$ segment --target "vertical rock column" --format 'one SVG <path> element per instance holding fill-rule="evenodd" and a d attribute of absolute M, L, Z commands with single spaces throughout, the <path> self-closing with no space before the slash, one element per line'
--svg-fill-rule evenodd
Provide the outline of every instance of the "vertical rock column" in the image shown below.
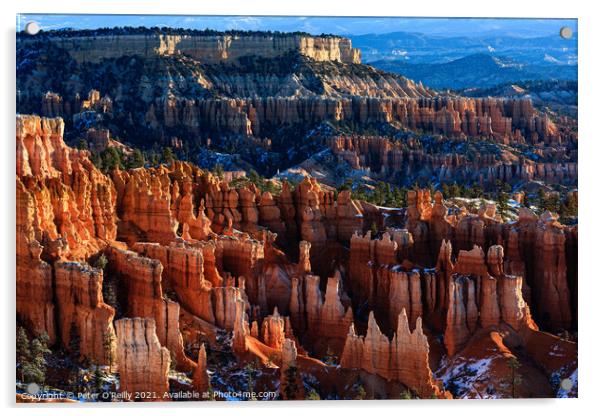
<path fill-rule="evenodd" d="M 120 392 L 126 392 L 133 395 L 137 393 L 141 395 L 140 399 L 146 401 L 158 401 L 169 400 L 163 396 L 169 391 L 168 373 L 170 366 L 170 352 L 160 344 L 156 334 L 156 327 L 153 319 L 145 318 L 125 318 L 115 322 L 117 337 L 117 356 L 120 379 L 119 388 Z M 131 400 L 137 399 L 134 395 Z"/>

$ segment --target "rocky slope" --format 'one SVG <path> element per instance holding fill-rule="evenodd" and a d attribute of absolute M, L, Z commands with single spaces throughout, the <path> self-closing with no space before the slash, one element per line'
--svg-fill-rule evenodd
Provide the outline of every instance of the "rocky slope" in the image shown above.
<path fill-rule="evenodd" d="M 95 31 L 51 32 L 32 37 L 20 36 L 17 45 L 18 111 L 65 119 L 69 135 L 89 137 L 89 147 L 96 146 L 98 131 L 110 130 L 110 137 L 146 150 L 170 146 L 182 158 L 214 166 L 221 153 L 230 154 L 237 166 L 248 164 L 261 173 L 271 175 L 301 162 L 326 146 L 324 139 L 344 131 L 361 134 L 370 129 L 400 134 L 411 131 L 421 136 L 443 135 L 495 140 L 500 143 L 567 143 L 577 139 L 571 120 L 546 115 L 533 108 L 528 97 L 496 98 L 466 98 L 436 92 L 406 78 L 362 64 L 348 39 L 331 36 L 311 37 L 301 34 L 190 32 L 157 31 L 126 28 Z"/>
<path fill-rule="evenodd" d="M 561 226 L 550 212 L 538 217 L 525 208 L 515 223 L 503 223 L 492 206 L 477 213 L 459 212 L 449 216 L 441 195 L 418 190 L 409 194 L 405 228 L 370 234 L 372 219 L 384 215 L 379 207 L 352 199 L 348 191 L 336 194 L 309 177 L 293 188 L 285 181 L 279 193 L 263 193 L 254 185 L 236 187 L 189 163 L 176 162 L 156 168 L 118 169 L 104 175 L 89 160 L 89 151 L 72 149 L 63 142 L 63 120 L 17 115 L 17 321 L 33 335 L 47 332 L 56 355 L 79 339 L 79 354 L 103 365 L 112 351 L 116 351 L 120 392 L 151 392 L 134 399 L 167 401 L 182 392 L 249 386 L 235 375 L 258 367 L 255 388 L 273 391 L 286 398 L 304 398 L 310 386 L 325 398 L 354 398 L 360 385 L 382 398 L 398 398 L 403 390 L 422 398 L 466 397 L 457 387 L 460 370 L 479 360 L 499 364 L 484 375 L 488 382 L 474 384 L 480 396 L 508 397 L 509 367 L 503 365 L 510 357 L 519 360 L 521 375 L 542 381 L 548 390 L 523 385 L 521 397 L 556 395 L 558 378 L 570 377 L 576 370 L 576 341 L 551 334 L 576 329 L 577 227 Z M 108 260 L 103 270 L 90 266 L 102 255 Z M 111 343 L 99 343 L 99 333 L 117 335 Z M 110 285 L 117 296 L 106 296 Z M 479 347 L 493 341 L 495 347 Z"/>

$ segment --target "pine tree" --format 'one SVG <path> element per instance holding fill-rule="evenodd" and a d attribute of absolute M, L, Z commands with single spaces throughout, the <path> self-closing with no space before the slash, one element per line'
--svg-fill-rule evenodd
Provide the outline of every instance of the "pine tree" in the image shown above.
<path fill-rule="evenodd" d="M 522 384 L 522 378 L 517 372 L 521 365 L 516 357 L 512 357 L 508 359 L 507 364 L 511 371 L 510 377 L 508 381 L 509 381 L 511 388 L 511 397 L 516 399 L 517 395 L 517 391 L 516 390 L 518 385 Z"/>
<path fill-rule="evenodd" d="M 175 159 L 173 152 L 171 148 L 172 147 L 164 147 L 162 153 L 162 162 L 166 164 L 171 164 Z"/>
<path fill-rule="evenodd" d="M 224 177 L 224 166 L 218 163 L 214 167 L 214 172 L 213 172 L 219 179 L 223 179 Z"/>
<path fill-rule="evenodd" d="M 109 364 L 109 372 L 112 372 L 112 369 L 115 358 L 115 351 L 113 347 L 116 339 L 114 332 L 109 329 L 107 329 L 104 334 L 103 339 L 103 347 L 105 356 Z"/>
<path fill-rule="evenodd" d="M 531 204 L 530 198 L 528 194 L 528 193 L 525 192 L 523 198 L 522 205 L 525 207 L 529 208 Z"/>
<path fill-rule="evenodd" d="M 31 360 L 31 352 L 29 339 L 25 329 L 22 327 L 18 327 L 17 333 L 16 344 L 17 373 L 19 381 L 23 381 L 23 366 Z"/>
<path fill-rule="evenodd" d="M 290 366 L 285 370 L 284 391 L 284 400 L 294 400 L 297 396 L 298 391 L 297 378 L 298 371 L 296 366 Z"/>
<path fill-rule="evenodd" d="M 353 398 L 356 400 L 364 400 L 366 397 L 366 392 L 364 387 L 361 384 L 357 387 L 356 392 L 356 396 Z"/>
<path fill-rule="evenodd" d="M 209 376 L 208 379 L 207 398 L 210 401 L 214 401 L 215 399 L 214 394 L 214 390 L 211 379 L 211 376 Z"/>
<path fill-rule="evenodd" d="M 319 394 L 315 389 L 311 389 L 308 393 L 307 396 L 307 400 L 321 400 L 321 398 Z"/>
<path fill-rule="evenodd" d="M 546 193 L 543 188 L 539 188 L 537 192 L 538 203 L 539 207 L 543 207 L 545 203 L 546 199 Z"/>
<path fill-rule="evenodd" d="M 89 149 L 87 141 L 83 138 L 81 138 L 78 143 L 77 148 L 80 150 L 87 150 Z"/>
<path fill-rule="evenodd" d="M 94 392 L 98 394 L 102 393 L 105 380 L 104 375 L 100 369 L 100 365 L 95 365 L 94 375 L 93 376 L 93 380 Z"/>
<path fill-rule="evenodd" d="M 479 186 L 475 184 L 475 185 L 472 186 L 471 191 L 471 197 L 474 198 L 481 198 L 483 195 L 483 189 Z"/>
<path fill-rule="evenodd" d="M 45 356 L 51 352 L 48 347 L 48 343 L 49 339 L 47 334 L 44 333 L 31 342 L 31 353 L 30 360 L 25 362 L 23 368 L 23 373 L 24 381 L 30 383 L 36 383 L 43 388 L 45 383 L 47 362 Z"/>
<path fill-rule="evenodd" d="M 122 159 L 120 152 L 117 148 L 113 147 L 107 147 L 101 154 L 104 170 L 106 172 L 108 172 L 119 168 L 119 169 L 123 168 Z"/>
<path fill-rule="evenodd" d="M 95 263 L 95 267 L 100 269 L 104 270 L 108 263 L 107 257 L 106 257 L 104 253 L 102 253 L 98 258 Z"/>
<path fill-rule="evenodd" d="M 139 149 L 135 149 L 132 154 L 128 160 L 127 168 L 132 169 L 143 167 L 145 163 L 145 159 L 143 154 Z"/>
<path fill-rule="evenodd" d="M 509 208 L 508 203 L 508 196 L 505 192 L 501 191 L 499 191 L 498 190 L 496 204 L 497 202 L 497 209 L 499 213 L 503 218 L 507 212 Z"/>
<path fill-rule="evenodd" d="M 80 357 L 80 339 L 78 329 L 76 323 L 72 321 L 71 325 L 70 330 L 69 336 L 70 334 L 70 340 L 68 345 L 68 349 L 71 356 L 73 360 L 77 363 L 79 363 Z"/>
<path fill-rule="evenodd" d="M 116 294 L 115 283 L 114 279 L 110 278 L 106 278 L 103 282 L 103 298 L 104 302 L 113 307 L 116 311 L 119 316 L 119 306 Z"/>
<path fill-rule="evenodd" d="M 91 160 L 95 167 L 100 170 L 103 171 L 104 171 L 103 161 L 101 155 L 97 152 L 93 151 L 91 155 Z"/>
<path fill-rule="evenodd" d="M 322 361 L 326 364 L 331 365 L 336 365 L 337 361 L 337 357 L 329 346 L 328 347 L 326 353 Z"/>
<path fill-rule="evenodd" d="M 250 400 L 257 400 L 254 396 L 254 385 L 255 369 L 255 365 L 252 363 L 250 363 L 245 366 L 246 379 L 247 383 L 247 391 L 249 392 L 250 396 Z"/>
<path fill-rule="evenodd" d="M 378 232 L 378 226 L 374 220 L 371 225 L 371 231 L 373 238 Z"/>

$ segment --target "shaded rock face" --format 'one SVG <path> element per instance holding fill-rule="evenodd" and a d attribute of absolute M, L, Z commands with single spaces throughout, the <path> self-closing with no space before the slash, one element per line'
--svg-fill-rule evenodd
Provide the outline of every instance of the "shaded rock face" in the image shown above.
<path fill-rule="evenodd" d="M 16 308 L 17 318 L 23 323 L 36 335 L 47 334 L 51 342 L 56 341 L 55 307 L 53 299 L 53 288 L 52 270 L 51 265 L 41 259 L 43 247 L 36 238 L 34 226 L 36 219 L 36 210 L 34 197 L 25 188 L 22 182 L 17 177 L 17 192 L 16 263 Z"/>
<path fill-rule="evenodd" d="M 183 341 L 179 327 L 180 304 L 164 297 L 162 286 L 162 279 L 163 265 L 157 260 L 153 260 L 139 256 L 137 253 L 113 247 L 108 248 L 107 255 L 111 272 L 116 274 L 123 283 L 122 288 L 127 299 L 127 315 L 131 317 L 151 318 L 155 322 L 156 336 L 161 344 L 168 348 L 175 356 L 178 366 L 184 370 L 188 371 L 196 365 L 187 357 L 184 351 Z"/>
<path fill-rule="evenodd" d="M 476 257 L 468 252 L 476 244 L 486 252 L 491 246 L 501 245 L 503 249 L 496 249 L 496 253 L 506 252 L 502 265 L 498 260 L 495 268 L 498 274 L 501 268 L 507 274 L 521 276 L 523 297 L 530 300 L 536 322 L 550 329 L 570 328 L 576 324 L 571 311 L 575 309 L 572 278 L 573 274 L 567 272 L 566 252 L 574 253 L 574 237 L 578 226 L 562 226 L 550 213 L 545 213 L 538 217 L 527 209 L 522 209 L 516 222 L 504 223 L 492 212 L 484 210 L 478 214 L 468 214 L 461 212 L 456 215 L 444 215 L 443 217 L 432 215 L 438 203 L 433 204 L 427 191 L 409 191 L 408 196 L 408 218 L 406 226 L 413 237 L 413 250 L 410 260 L 419 265 L 428 266 L 436 264 L 442 271 L 446 267 L 436 257 L 437 252 L 433 247 L 439 247 L 443 240 L 449 240 L 454 250 L 447 255 L 458 254 L 458 259 L 463 256 L 462 267 L 471 268 L 470 261 Z M 364 252 L 358 248 L 355 255 L 352 245 L 350 261 L 363 263 Z M 499 255 L 491 252 L 492 260 Z M 461 250 L 468 251 L 460 254 Z"/>
<path fill-rule="evenodd" d="M 102 293 L 102 286 L 103 276 L 102 271 L 81 263 L 63 261 L 59 261 L 54 264 L 58 321 L 63 346 L 69 348 L 71 344 L 71 336 L 78 336 L 80 341 L 79 350 L 80 355 L 95 363 L 102 364 L 109 364 L 112 345 L 106 345 L 105 340 L 114 338 L 114 331 L 112 323 L 115 312 L 113 308 L 103 302 Z M 72 334 L 72 328 L 76 333 Z"/>
<path fill-rule="evenodd" d="M 416 329 L 412 332 L 410 331 L 406 314 L 404 309 L 399 315 L 398 328 L 394 338 L 390 341 L 380 330 L 372 312 L 370 313 L 367 332 L 365 336 L 356 336 L 354 325 L 350 326 L 341 361 L 341 366 L 345 368 L 359 368 L 371 373 L 380 375 L 388 380 L 400 381 L 423 398 L 429 398 L 434 395 L 443 397 L 440 387 L 435 384 L 428 362 L 429 347 L 427 339 L 422 330 L 422 322 L 419 317 L 416 323 Z"/>
<path fill-rule="evenodd" d="M 293 288 L 291 292 L 290 309 L 292 325 L 297 333 L 314 342 L 314 348 L 325 353 L 329 350 L 337 355 L 341 353 L 349 326 L 353 321 L 352 311 L 348 304 L 349 299 L 341 287 L 341 279 L 339 275 L 328 278 L 325 295 L 321 292 L 319 275 L 307 274 L 293 279 Z M 347 300 L 347 309 L 342 302 L 342 296 Z"/>
<path fill-rule="evenodd" d="M 515 158 L 501 158 L 484 149 L 480 152 L 475 149 L 475 155 L 468 156 L 465 150 L 450 153 L 426 152 L 422 149 L 411 148 L 405 143 L 396 142 L 386 137 L 372 136 L 340 136 L 330 139 L 329 146 L 339 161 L 349 164 L 352 169 L 368 171 L 375 176 L 382 178 L 390 178 L 401 171 L 412 180 L 417 172 L 426 171 L 443 183 L 478 183 L 486 188 L 493 187 L 498 180 L 510 183 L 537 181 L 573 186 L 577 184 L 578 165 L 575 157 L 569 158 L 559 157 L 557 162 L 542 162 L 523 157 Z M 507 133 L 499 132 L 484 135 L 493 138 L 502 143 L 509 141 Z M 557 145 L 549 151 L 565 152 L 564 145 Z M 546 137 L 544 132 L 533 132 L 539 136 Z M 570 142 L 571 138 L 565 138 L 566 143 Z M 512 144 L 521 145 L 520 141 Z"/>
<path fill-rule="evenodd" d="M 168 281 L 165 285 L 174 290 L 181 306 L 195 315 L 211 323 L 215 322 L 214 313 L 211 300 L 212 283 L 204 279 L 204 260 L 202 251 L 182 244 L 173 243 L 169 246 L 162 246 L 156 243 L 135 243 L 134 250 L 147 257 L 159 260 L 164 267 L 163 276 Z"/>
<path fill-rule="evenodd" d="M 161 345 L 157 337 L 154 320 L 149 318 L 125 318 L 115 322 L 117 337 L 117 355 L 120 379 L 120 392 L 126 392 L 130 394 L 143 394 L 142 401 L 161 401 L 170 400 L 163 395 L 169 392 L 168 374 L 170 366 L 170 355 L 168 350 Z"/>
<path fill-rule="evenodd" d="M 365 237 L 353 236 L 351 248 L 351 259 L 358 258 L 357 267 L 364 270 L 349 275 L 350 279 L 354 279 L 359 290 L 366 287 L 376 289 L 372 298 L 381 321 L 388 328 L 395 329 L 397 323 L 390 319 L 393 314 L 399 314 L 401 310 L 410 311 L 410 327 L 419 318 L 423 317 L 437 327 L 438 316 L 445 316 L 444 333 L 445 345 L 449 355 L 454 355 L 458 348 L 464 345 L 477 328 L 485 328 L 506 324 L 518 332 L 526 328 L 537 329 L 522 293 L 523 277 L 505 274 L 503 268 L 504 261 L 503 246 L 496 245 L 489 247 L 487 257 L 480 247 L 474 246 L 471 251 L 460 250 L 456 263 L 451 258 L 453 250 L 451 242 L 442 240 L 437 267 L 433 269 L 414 269 L 407 273 L 395 259 L 395 246 L 391 244 L 389 235 L 385 233 L 380 241 L 382 247 L 391 247 L 383 260 L 378 260 L 374 251 L 379 240 L 370 240 L 370 234 Z M 359 261 L 366 252 L 371 255 Z"/>

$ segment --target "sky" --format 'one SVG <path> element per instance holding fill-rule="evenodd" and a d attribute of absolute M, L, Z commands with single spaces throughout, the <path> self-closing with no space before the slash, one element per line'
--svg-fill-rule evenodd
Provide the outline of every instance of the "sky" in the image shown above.
<path fill-rule="evenodd" d="M 577 19 L 511 19 L 455 18 L 451 19 L 435 18 L 383 17 L 316 17 L 282 16 L 194 16 L 158 15 L 69 15 L 47 14 L 19 14 L 17 18 L 17 29 L 22 30 L 27 22 L 34 21 L 40 24 L 43 30 L 71 28 L 78 29 L 93 29 L 101 27 L 128 26 L 165 26 L 177 28 L 228 30 L 232 29 L 243 30 L 301 31 L 316 34 L 329 33 L 349 36 L 367 34 L 381 34 L 401 31 L 422 33 L 447 37 L 456 36 L 490 36 L 539 37 L 557 35 L 561 27 L 567 26 L 577 33 Z"/>

